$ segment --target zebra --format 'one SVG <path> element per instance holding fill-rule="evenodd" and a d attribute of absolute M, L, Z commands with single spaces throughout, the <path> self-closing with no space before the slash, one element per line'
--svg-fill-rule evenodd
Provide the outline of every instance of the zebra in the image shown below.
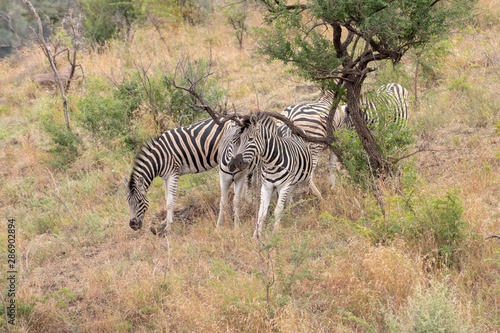
<path fill-rule="evenodd" d="M 266 217 L 273 189 L 277 189 L 278 199 L 274 212 L 275 218 L 274 230 L 279 229 L 280 216 L 288 197 L 298 184 L 307 183 L 312 190 L 314 195 L 321 199 L 321 194 L 312 181 L 313 163 L 312 151 L 307 143 L 296 135 L 281 138 L 278 134 L 276 123 L 270 116 L 264 113 L 256 113 L 242 118 L 243 128 L 239 146 L 229 165 L 231 171 L 237 169 L 244 170 L 258 155 L 262 161 L 262 174 L 261 199 L 256 227 L 253 236 L 258 239 L 262 232 L 263 223 Z"/>
<path fill-rule="evenodd" d="M 387 113 L 387 122 L 383 125 L 391 124 L 395 125 L 397 130 L 400 130 L 406 126 L 408 121 L 408 105 L 409 93 L 404 87 L 396 83 L 389 83 L 389 84 L 381 86 L 376 90 L 375 94 L 367 94 L 361 98 L 361 105 L 363 117 L 368 127 L 372 127 L 380 122 L 384 115 L 380 114 L 386 111 Z M 348 106 L 346 111 L 348 115 L 343 128 L 350 129 L 354 128 L 352 119 L 349 113 L 349 109 Z"/>
<path fill-rule="evenodd" d="M 147 195 L 148 190 L 154 178 L 161 177 L 164 181 L 167 210 L 167 215 L 161 226 L 165 231 L 170 231 L 173 220 L 173 212 L 179 177 L 185 174 L 198 173 L 210 170 L 219 164 L 219 145 L 223 136 L 225 129 L 230 122 L 226 122 L 224 125 L 219 125 L 213 120 L 209 118 L 190 125 L 169 130 L 164 132 L 158 137 L 147 142 L 136 156 L 128 184 L 128 191 L 127 200 L 130 210 L 130 218 L 129 225 L 134 230 L 140 229 L 146 212 L 149 206 L 149 201 Z"/>
<path fill-rule="evenodd" d="M 333 103 L 334 97 L 334 92 L 330 90 L 322 91 L 322 93 L 318 99 L 310 103 L 288 106 L 281 113 L 294 122 L 294 124 L 304 130 L 307 135 L 314 137 L 326 137 L 327 133 L 327 121 L 328 115 Z M 345 107 L 341 107 L 336 110 L 333 121 L 333 132 L 342 128 L 346 117 Z M 315 143 L 309 143 L 313 154 L 313 175 L 316 168 L 320 153 L 328 148 L 325 144 Z M 330 151 L 328 164 L 330 188 L 335 187 L 335 174 L 333 171 L 336 166 L 337 159 L 334 153 Z M 286 136 L 291 130 L 286 126 L 279 126 L 279 135 Z"/>
<path fill-rule="evenodd" d="M 260 167 L 260 163 L 258 159 L 253 160 L 248 167 L 243 170 L 236 169 L 229 167 L 233 154 L 239 147 L 242 129 L 237 123 L 230 122 L 225 131 L 220 143 L 219 154 L 219 174 L 221 190 L 220 209 L 219 216 L 217 222 L 217 227 L 221 227 L 223 223 L 228 206 L 228 194 L 230 186 L 234 181 L 234 196 L 233 200 L 234 218 L 234 227 L 239 227 L 239 221 L 241 196 L 246 192 L 245 198 L 247 202 L 251 202 L 252 192 L 252 179 L 256 171 Z"/>

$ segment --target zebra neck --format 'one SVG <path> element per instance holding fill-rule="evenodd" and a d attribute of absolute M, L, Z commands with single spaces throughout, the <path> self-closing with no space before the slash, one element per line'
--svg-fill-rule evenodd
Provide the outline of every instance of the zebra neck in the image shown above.
<path fill-rule="evenodd" d="M 144 185 L 147 190 L 153 181 L 157 176 L 163 176 L 160 174 L 160 170 L 164 170 L 164 164 L 165 160 L 161 158 L 157 158 L 156 156 L 158 153 L 158 146 L 159 144 L 158 139 L 153 139 L 144 145 L 140 154 L 136 157 L 134 165 L 131 176 L 131 180 L 133 180 L 134 185 L 141 176 L 144 181 Z"/>
<path fill-rule="evenodd" d="M 131 175 L 131 184 L 129 184 L 129 187 L 138 190 L 137 186 L 137 182 L 140 176 L 141 177 L 142 177 L 144 181 L 144 187 L 147 193 L 152 183 L 152 182 L 155 177 L 151 178 L 151 179 L 145 174 L 139 170 L 138 170 L 134 168 Z"/>
<path fill-rule="evenodd" d="M 264 145 L 263 150 L 262 159 L 265 164 L 270 164 L 277 165 L 281 164 L 283 160 L 284 142 L 283 138 L 276 136 L 278 135 L 273 135 L 269 133 L 265 133 L 268 134 L 264 136 Z"/>

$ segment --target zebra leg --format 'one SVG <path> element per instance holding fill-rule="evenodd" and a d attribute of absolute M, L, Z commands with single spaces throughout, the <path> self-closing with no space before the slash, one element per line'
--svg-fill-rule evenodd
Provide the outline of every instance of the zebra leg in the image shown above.
<path fill-rule="evenodd" d="M 272 184 L 262 183 L 261 188 L 261 195 L 260 204 L 256 226 L 253 237 L 259 239 L 262 233 L 263 224 L 267 215 L 268 208 L 270 203 L 271 197 L 274 187 Z"/>
<path fill-rule="evenodd" d="M 309 181 L 309 187 L 311 190 L 313 195 L 317 197 L 318 199 L 323 200 L 321 193 L 317 188 L 314 183 L 312 177 Z"/>
<path fill-rule="evenodd" d="M 225 216 L 224 216 L 227 211 L 228 207 L 228 194 L 230 186 L 232 182 L 232 178 L 230 175 L 220 172 L 219 173 L 220 177 L 221 193 L 220 204 L 220 208 L 219 215 L 217 223 L 217 227 L 221 227 L 222 226 L 224 222 Z"/>
<path fill-rule="evenodd" d="M 293 202 L 293 197 L 296 187 L 297 186 L 291 186 L 289 189 L 286 201 L 284 207 L 286 207 L 292 204 Z"/>
<path fill-rule="evenodd" d="M 243 173 L 239 179 L 235 180 L 234 185 L 234 197 L 233 201 L 234 211 L 234 226 L 235 228 L 239 227 L 240 217 L 240 208 L 241 196 L 246 183 L 247 183 L 247 175 Z"/>
<path fill-rule="evenodd" d="M 163 222 L 166 224 L 165 231 L 168 232 L 171 230 L 171 226 L 173 222 L 174 208 L 175 201 L 177 188 L 180 175 L 177 173 L 168 176 L 163 179 L 165 184 L 166 196 L 167 217 Z"/>
<path fill-rule="evenodd" d="M 278 198 L 276 206 L 274 212 L 275 222 L 273 232 L 277 231 L 279 228 L 280 221 L 281 217 L 281 214 L 284 208 L 291 185 L 285 185 L 278 190 Z"/>
<path fill-rule="evenodd" d="M 244 180 L 246 180 L 244 185 L 245 185 L 243 190 L 245 194 L 245 200 L 248 204 L 252 204 L 253 202 L 253 190 L 255 190 L 255 187 L 252 186 L 253 180 L 252 182 L 253 174 L 254 173 L 248 173 L 245 178 L 247 178 Z"/>
<path fill-rule="evenodd" d="M 330 188 L 334 188 L 335 186 L 335 173 L 334 169 L 338 168 L 337 167 L 337 158 L 335 154 L 331 151 L 330 152 L 328 164 L 329 178 L 330 184 Z"/>

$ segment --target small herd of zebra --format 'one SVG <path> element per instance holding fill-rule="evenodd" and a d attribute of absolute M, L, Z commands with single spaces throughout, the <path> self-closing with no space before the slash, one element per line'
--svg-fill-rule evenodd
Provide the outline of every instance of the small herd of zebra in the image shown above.
<path fill-rule="evenodd" d="M 243 117 L 239 123 L 231 121 L 219 126 L 213 119 L 206 119 L 191 125 L 169 130 L 144 145 L 135 160 L 130 178 L 127 184 L 129 192 L 127 198 L 130 210 L 130 227 L 135 230 L 140 229 L 149 204 L 147 193 L 154 178 L 161 177 L 165 185 L 167 216 L 161 227 L 166 231 L 170 230 L 173 219 L 174 205 L 179 177 L 184 174 L 199 173 L 219 166 L 221 191 L 220 210 L 217 224 L 218 228 L 223 224 L 228 206 L 228 194 L 230 186 L 234 181 L 234 196 L 233 203 L 235 228 L 239 223 L 240 208 L 242 194 L 248 202 L 252 197 L 251 187 L 252 178 L 261 177 L 261 199 L 254 237 L 260 237 L 273 191 L 277 189 L 278 199 L 274 212 L 275 218 L 275 229 L 279 227 L 280 215 L 286 204 L 290 203 L 295 188 L 303 184 L 308 185 L 314 195 L 321 199 L 321 194 L 312 181 L 320 153 L 327 148 L 324 144 L 308 143 L 294 133 L 285 125 L 279 126 L 273 118 L 263 113 L 254 113 Z M 333 92 L 325 91 L 320 98 L 311 103 L 287 107 L 282 113 L 310 136 L 322 137 L 326 136 L 326 120 L 333 101 Z M 365 121 L 370 124 L 378 121 L 376 104 L 389 106 L 395 123 L 405 127 L 408 116 L 408 91 L 399 84 L 393 83 L 380 87 L 373 98 L 362 101 Z M 337 109 L 333 123 L 333 130 L 353 127 L 346 105 Z M 336 161 L 335 155 L 330 153 L 329 163 L 330 177 L 330 185 L 334 186 L 335 178 L 332 171 Z"/>

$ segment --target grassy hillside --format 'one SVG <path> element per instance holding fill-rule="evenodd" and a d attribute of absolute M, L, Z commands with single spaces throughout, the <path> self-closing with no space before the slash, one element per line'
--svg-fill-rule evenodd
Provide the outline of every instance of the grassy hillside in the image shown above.
<path fill-rule="evenodd" d="M 254 53 L 256 39 L 248 37 L 240 50 L 233 31 L 221 13 L 212 13 L 206 25 L 173 25 L 158 31 L 147 26 L 138 29 L 130 44 L 114 41 L 100 50 L 81 53 L 79 61 L 85 71 L 85 80 L 71 87 L 68 97 L 75 136 L 65 136 L 61 99 L 52 88 L 39 87 L 31 80 L 35 73 L 49 72 L 48 64 L 39 48 L 26 49 L 0 62 L 0 252 L 7 253 L 7 219 L 16 219 L 16 326 L 10 326 L 10 332 L 270 332 L 437 332 L 492 332 L 500 330 L 500 242 L 487 236 L 500 233 L 500 7 L 497 0 L 479 0 L 476 18 L 436 48 L 435 55 L 407 55 L 400 67 L 384 66 L 367 82 L 370 87 L 394 81 L 404 84 L 415 98 L 409 125 L 421 151 L 401 163 L 398 175 L 376 184 L 386 210 L 384 216 L 373 192 L 357 185 L 343 172 L 339 172 L 335 189 L 328 188 L 325 156 L 315 181 L 326 200 L 320 201 L 305 193 L 286 211 L 281 230 L 273 236 L 267 228 L 263 244 L 251 240 L 256 206 L 246 205 L 241 228 L 215 228 L 219 204 L 218 170 L 181 177 L 172 234 L 160 239 L 149 232 L 150 223 L 159 223 L 166 213 L 163 183 L 156 178 L 149 193 L 150 205 L 142 230 L 135 232 L 128 226 L 129 212 L 122 177 L 128 177 L 138 145 L 159 132 L 146 104 L 138 104 L 127 124 L 120 121 L 105 123 L 97 120 L 120 118 L 126 112 L 113 81 L 119 84 L 139 69 L 148 68 L 148 76 L 174 72 L 179 56 L 187 55 L 198 64 L 212 56 L 214 79 L 237 109 L 279 111 L 289 105 L 314 99 L 317 93 L 303 87 L 308 84 L 280 63 L 270 63 Z M 259 11 L 252 9 L 248 24 L 255 27 L 263 23 Z M 163 125 L 176 127 L 179 119 L 164 114 Z M 4 278 L 0 284 L 4 299 L 9 288 Z M 4 310 L 0 309 L 0 327 L 5 330 Z M 425 65 L 416 72 L 415 61 Z M 9 270 L 5 258 L 2 271 Z"/>

